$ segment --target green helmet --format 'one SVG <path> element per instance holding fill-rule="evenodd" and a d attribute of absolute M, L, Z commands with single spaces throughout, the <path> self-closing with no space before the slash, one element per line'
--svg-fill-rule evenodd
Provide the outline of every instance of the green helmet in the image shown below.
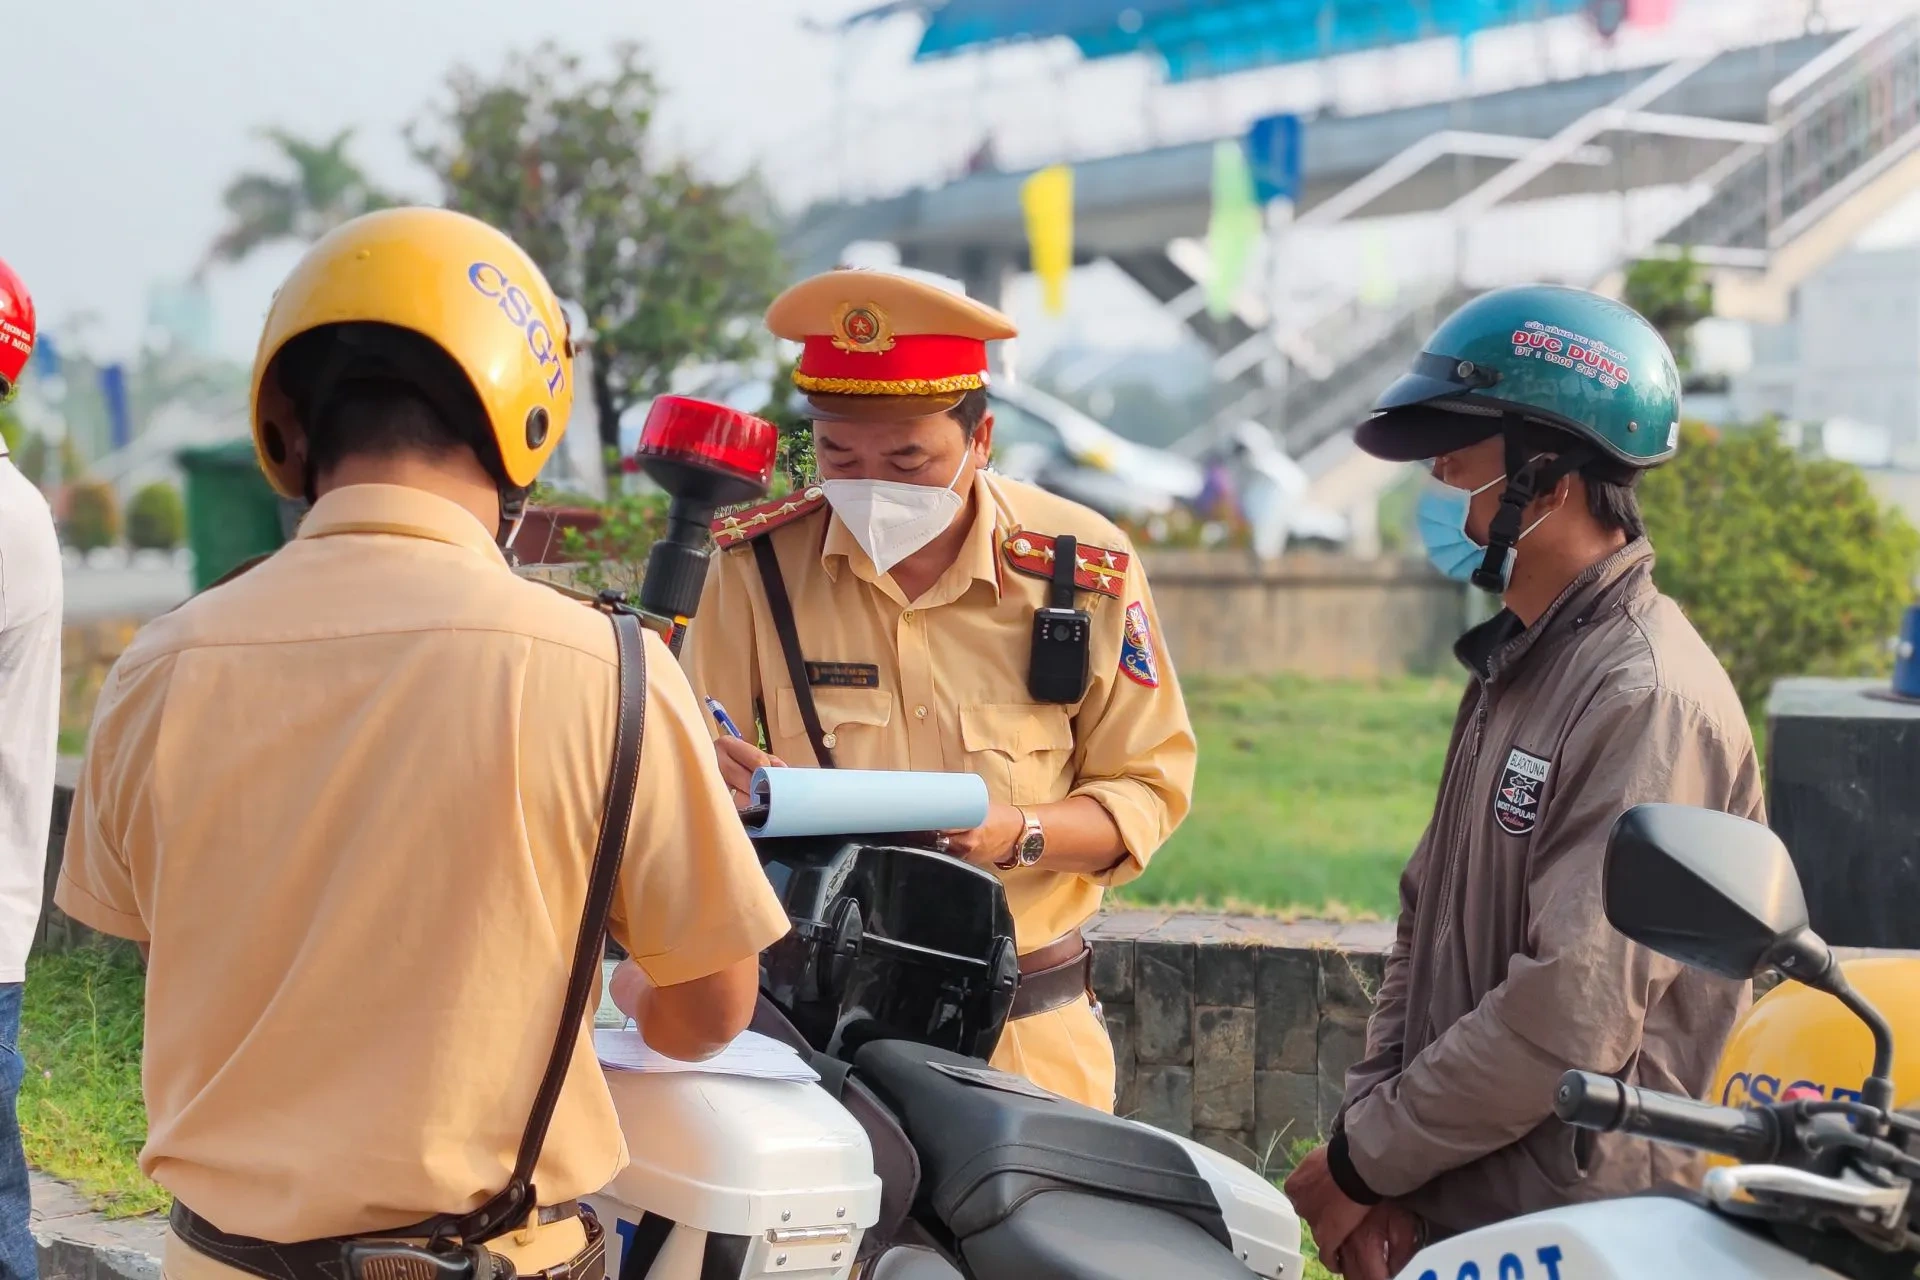
<path fill-rule="evenodd" d="M 1679 439 L 1680 380 L 1674 358 L 1658 331 L 1634 310 L 1592 292 L 1561 286 L 1533 285 L 1496 289 L 1458 308 L 1430 337 L 1408 373 L 1398 379 L 1375 401 L 1375 416 L 1356 430 L 1356 440 L 1367 452 L 1396 461 L 1432 458 L 1492 435 L 1517 418 L 1564 430 L 1592 443 L 1606 456 L 1633 469 L 1653 466 L 1673 456 Z M 1452 413 L 1408 412 L 1416 409 L 1448 410 Z"/>

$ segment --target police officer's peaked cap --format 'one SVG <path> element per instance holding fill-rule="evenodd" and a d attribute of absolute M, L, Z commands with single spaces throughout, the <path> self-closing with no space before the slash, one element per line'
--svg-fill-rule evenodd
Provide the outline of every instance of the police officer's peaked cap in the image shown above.
<path fill-rule="evenodd" d="M 929 281 L 888 271 L 843 269 L 825 273 L 793 285 L 772 302 L 765 319 L 772 334 L 804 345 L 794 373 L 794 384 L 806 395 L 815 419 L 859 421 L 914 418 L 952 410 L 969 391 L 984 388 L 988 383 L 986 342 L 1014 338 L 1018 332 L 1009 318 L 993 308 Z"/>

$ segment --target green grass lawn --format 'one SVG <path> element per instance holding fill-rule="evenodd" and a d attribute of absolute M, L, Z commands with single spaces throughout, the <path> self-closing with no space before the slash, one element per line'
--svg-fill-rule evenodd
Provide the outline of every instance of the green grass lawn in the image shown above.
<path fill-rule="evenodd" d="M 1429 817 L 1462 684 L 1458 679 L 1404 679 L 1369 683 L 1280 678 L 1192 679 L 1185 688 L 1201 752 L 1193 811 L 1142 877 L 1116 896 L 1116 905 L 1195 904 L 1298 915 L 1391 917 L 1397 908 L 1397 878 Z"/>
<path fill-rule="evenodd" d="M 97 1207 L 116 1217 L 165 1208 L 168 1198 L 141 1174 L 135 1161 L 146 1134 L 140 1075 L 144 978 L 133 948 L 115 945 L 31 958 L 24 997 L 20 1048 L 27 1069 L 19 1100 L 19 1115 L 27 1159 L 32 1166 L 78 1185 Z"/>

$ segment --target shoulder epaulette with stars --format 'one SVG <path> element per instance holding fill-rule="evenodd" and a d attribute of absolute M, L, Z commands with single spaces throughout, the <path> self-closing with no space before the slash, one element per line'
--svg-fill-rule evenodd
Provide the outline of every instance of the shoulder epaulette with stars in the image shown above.
<path fill-rule="evenodd" d="M 1121 597 L 1130 559 L 1129 554 L 1081 543 L 1077 548 L 1075 581 L 1078 588 L 1116 599 Z M 1055 539 L 1051 536 L 1016 530 L 1003 541 L 1003 552 L 1008 565 L 1021 573 L 1043 578 L 1052 578 Z"/>
<path fill-rule="evenodd" d="M 726 550 L 773 531 L 821 508 L 825 502 L 825 495 L 818 486 L 813 487 L 756 505 L 728 512 L 715 518 L 711 524 L 710 531 L 717 547 Z"/>

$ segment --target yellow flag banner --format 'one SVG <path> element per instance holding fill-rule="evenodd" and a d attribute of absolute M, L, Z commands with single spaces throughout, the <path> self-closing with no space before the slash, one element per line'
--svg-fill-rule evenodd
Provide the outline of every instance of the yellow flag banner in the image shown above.
<path fill-rule="evenodd" d="M 1067 278 L 1073 264 L 1073 176 L 1070 166 L 1054 165 L 1036 172 L 1021 185 L 1021 201 L 1025 217 L 1032 269 L 1042 282 L 1045 308 L 1049 314 L 1058 315 L 1065 311 Z"/>

